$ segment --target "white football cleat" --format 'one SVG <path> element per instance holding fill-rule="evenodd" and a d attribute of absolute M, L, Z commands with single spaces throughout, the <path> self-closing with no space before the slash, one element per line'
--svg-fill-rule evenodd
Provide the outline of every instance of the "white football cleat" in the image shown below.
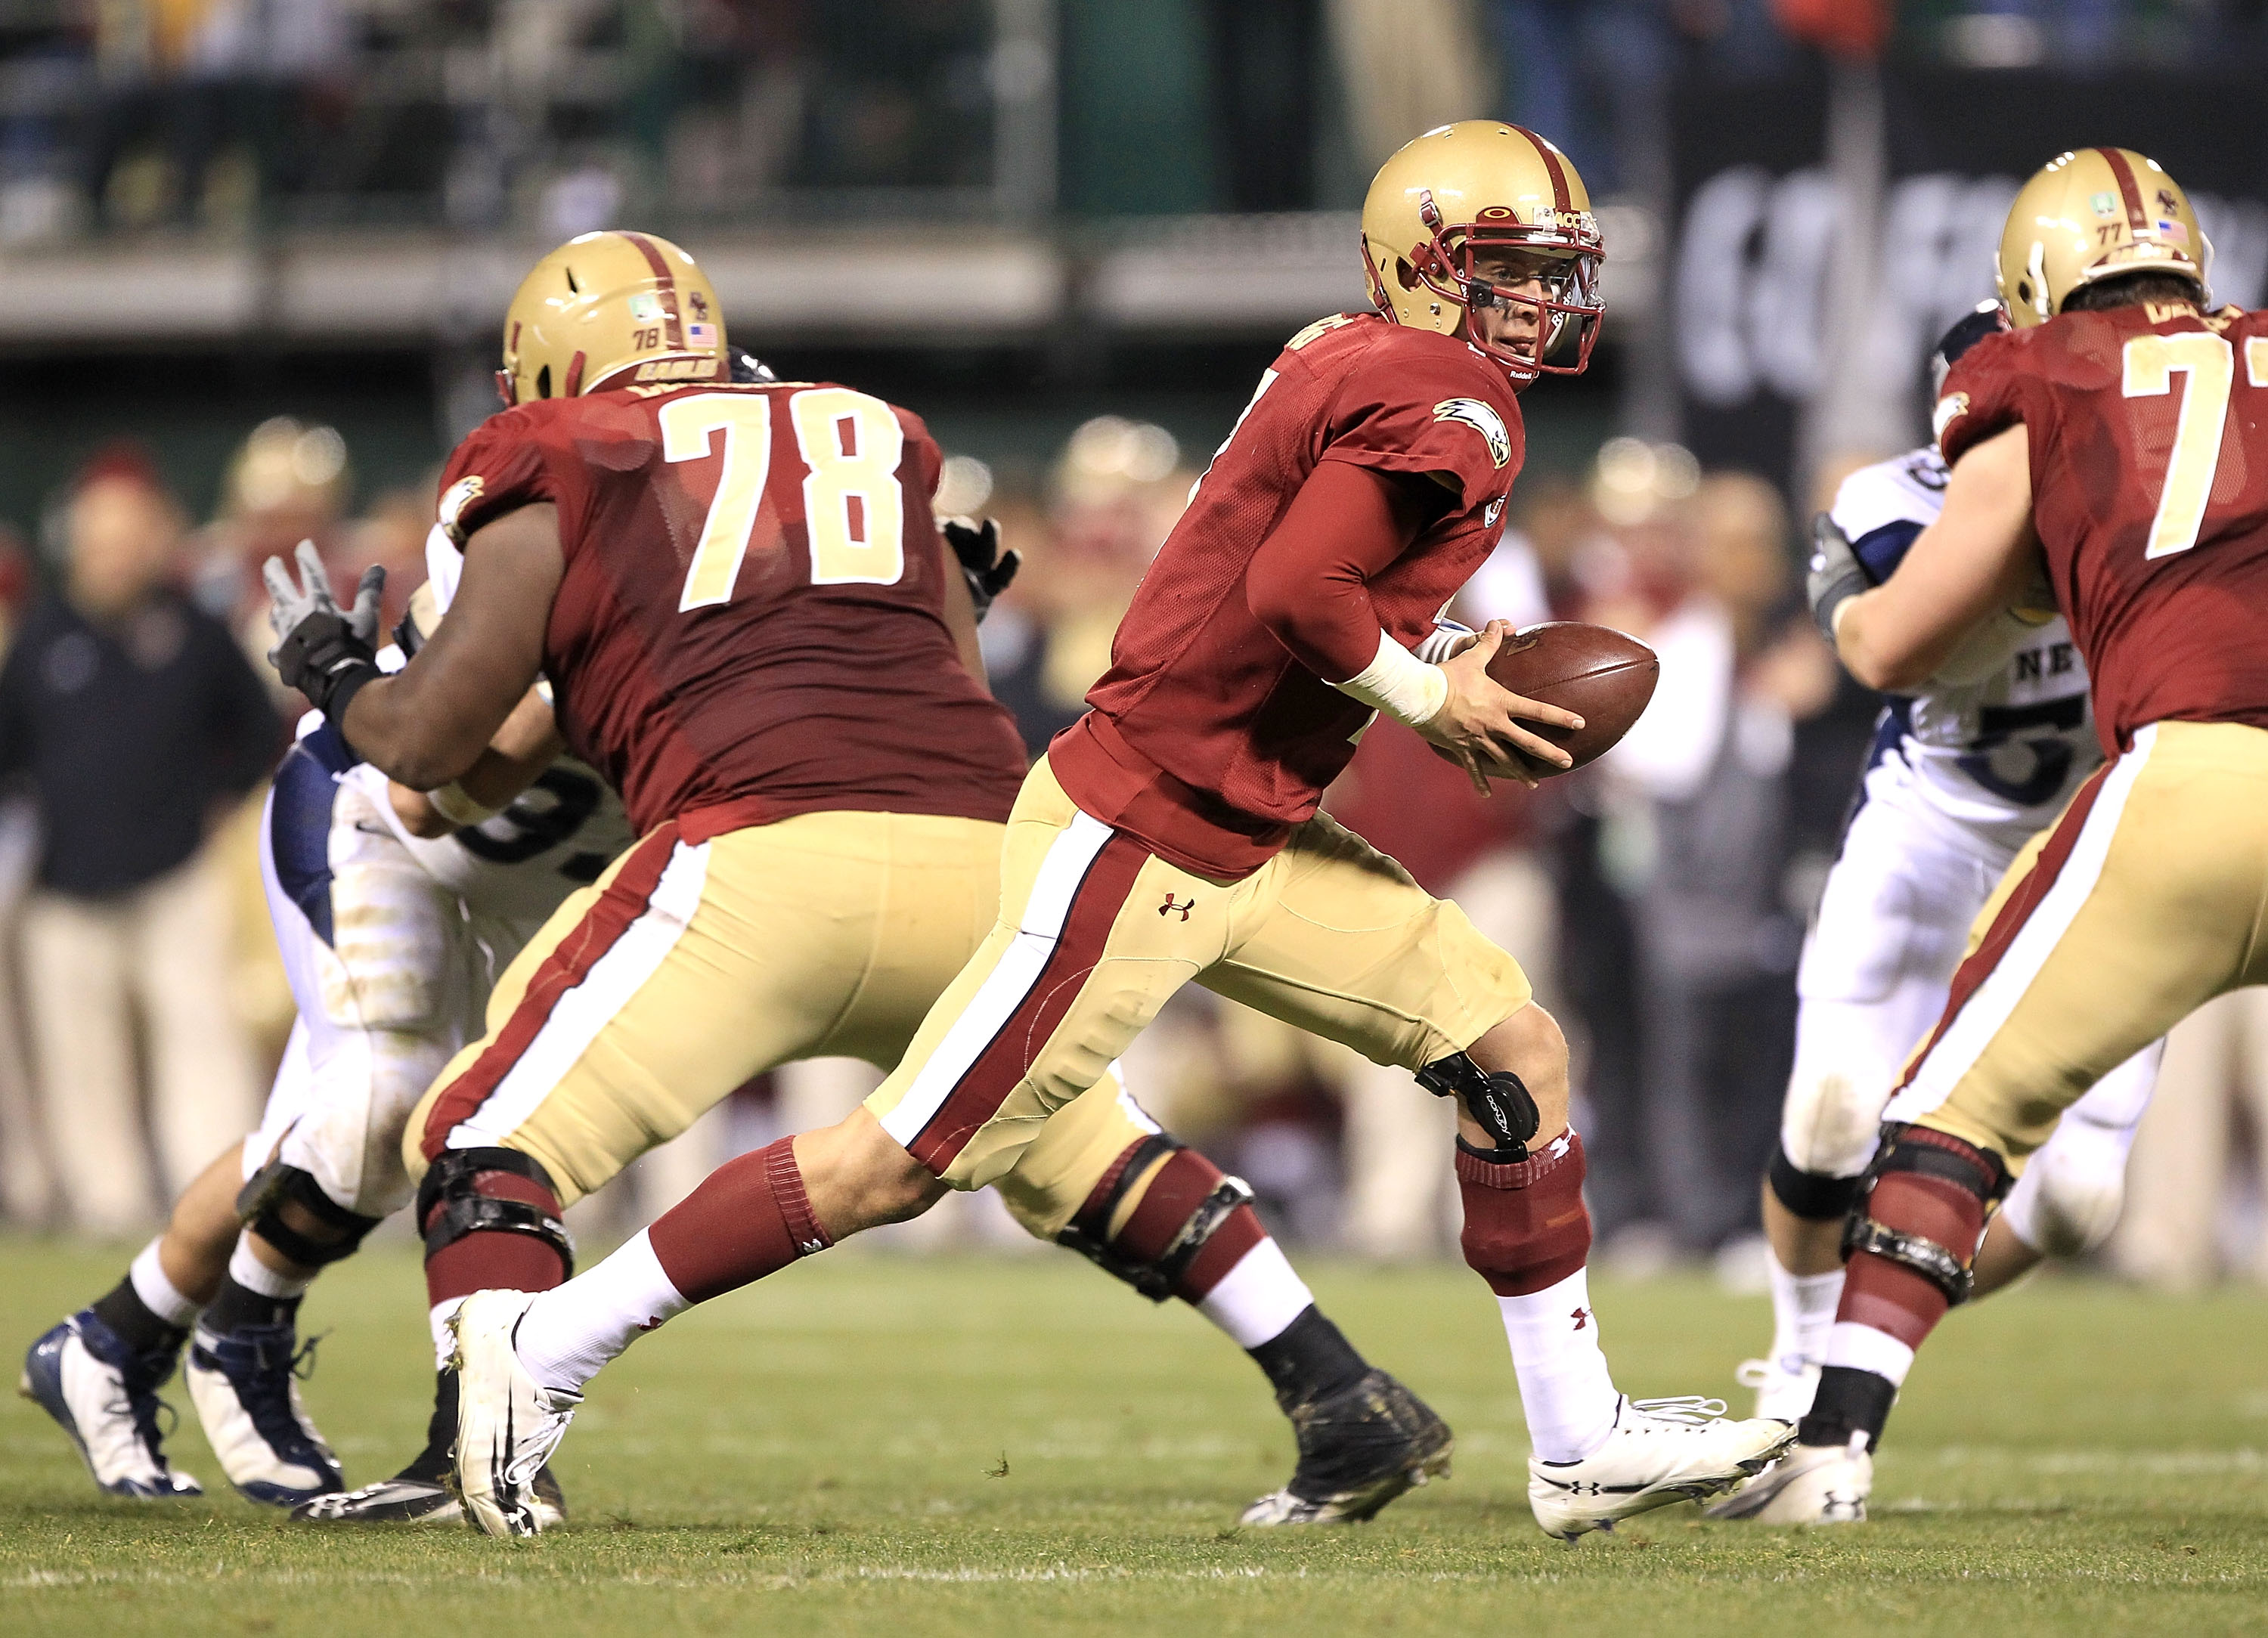
<path fill-rule="evenodd" d="M 222 1336 L 199 1326 L 194 1336 L 186 1371 L 189 1392 L 206 1436 L 232 1484 L 250 1501 L 288 1508 L 344 1488 L 337 1458 L 308 1415 L 300 1394 L 298 1371 L 303 1363 L 312 1368 L 313 1342 L 299 1346 L 291 1324 L 247 1327 Z"/>
<path fill-rule="evenodd" d="M 113 1495 L 145 1498 L 173 1498 L 202 1494 L 195 1479 L 171 1469 L 163 1451 L 157 1389 L 172 1372 L 175 1362 L 170 1350 L 138 1359 L 90 1307 L 70 1317 L 40 1337 L 27 1352 L 18 1392 L 40 1406 L 75 1442 L 99 1487 Z"/>
<path fill-rule="evenodd" d="M 1529 1497 L 1535 1517 L 1546 1534 L 1566 1540 L 1653 1509 L 1720 1493 L 1764 1468 L 1794 1439 L 1793 1426 L 1773 1420 L 1726 1420 L 1723 1401 L 1693 1396 L 1637 1400 L 1621 1398 L 1614 1427 L 1599 1450 L 1580 1461 L 1557 1464 L 1529 1458 Z"/>
<path fill-rule="evenodd" d="M 1809 1411 L 1821 1374 L 1821 1365 L 1800 1355 L 1793 1354 L 1744 1361 L 1736 1368 L 1735 1377 L 1740 1385 L 1756 1392 L 1754 1417 L 1798 1422 Z"/>
<path fill-rule="evenodd" d="M 466 1298 L 449 1324 L 456 1346 L 450 1363 L 458 1375 L 458 1420 L 453 1457 L 457 1488 L 470 1524 L 490 1537 L 533 1536 L 556 1517 L 556 1512 L 535 1494 L 535 1480 L 564 1434 L 583 1396 L 576 1392 L 545 1388 L 531 1377 L 517 1357 L 512 1335 L 535 1294 L 489 1289 Z"/>
<path fill-rule="evenodd" d="M 1872 1460 L 1860 1435 L 1848 1446 L 1797 1445 L 1770 1469 L 1705 1510 L 1710 1518 L 1791 1525 L 1865 1523 L 1872 1479 Z"/>

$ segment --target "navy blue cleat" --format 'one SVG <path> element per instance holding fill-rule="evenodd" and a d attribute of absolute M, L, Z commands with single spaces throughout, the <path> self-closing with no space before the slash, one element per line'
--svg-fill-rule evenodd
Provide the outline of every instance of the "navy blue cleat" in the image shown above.
<path fill-rule="evenodd" d="M 202 1426 L 232 1485 L 249 1501 L 290 1509 L 345 1487 L 337 1458 L 309 1418 L 298 1389 L 302 1366 L 312 1367 L 313 1343 L 296 1349 L 294 1327 L 284 1325 L 240 1327 L 219 1335 L 199 1326 L 191 1346 L 185 1376 Z"/>
<path fill-rule="evenodd" d="M 193 1477 L 172 1471 L 164 1454 L 158 1421 L 165 1406 L 156 1392 L 172 1374 L 176 1358 L 171 1348 L 139 1357 L 90 1309 L 82 1311 L 42 1335 L 26 1353 L 18 1392 L 40 1406 L 72 1438 L 99 1488 L 112 1495 L 145 1498 L 168 1498 L 202 1495 L 202 1487 Z"/>

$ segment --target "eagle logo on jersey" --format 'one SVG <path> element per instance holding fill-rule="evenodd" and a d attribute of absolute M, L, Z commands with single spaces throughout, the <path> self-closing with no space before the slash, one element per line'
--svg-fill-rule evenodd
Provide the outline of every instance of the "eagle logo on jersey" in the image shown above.
<path fill-rule="evenodd" d="M 463 540 L 460 521 L 463 510 L 485 492 L 484 477 L 475 474 L 460 479 L 444 492 L 438 503 L 438 521 L 449 538 L 461 547 Z"/>
<path fill-rule="evenodd" d="M 1970 395 L 1964 392 L 1949 394 L 1938 401 L 1932 415 L 1933 436 L 1941 442 L 1945 430 L 1953 422 L 1970 409 Z"/>
<path fill-rule="evenodd" d="M 1458 422 L 1477 431 L 1485 439 L 1493 465 L 1499 469 L 1506 465 L 1511 452 L 1511 439 L 1498 411 L 1483 400 L 1467 397 L 1456 397 L 1443 400 L 1434 407 L 1435 422 Z"/>

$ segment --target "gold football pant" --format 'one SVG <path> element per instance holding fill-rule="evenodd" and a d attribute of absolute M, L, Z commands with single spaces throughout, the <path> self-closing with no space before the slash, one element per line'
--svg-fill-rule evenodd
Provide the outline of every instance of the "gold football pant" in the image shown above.
<path fill-rule="evenodd" d="M 2140 730 L 2131 750 L 2085 783 L 2060 819 L 2020 855 L 1980 914 L 1940 1022 L 1916 1054 L 1884 1119 L 1939 1129 L 2001 1155 L 2014 1171 L 2047 1138 L 2060 1114 L 2095 1082 L 2217 994 L 2268 980 L 2263 913 L 2268 911 L 2268 731 L 2238 724 L 2165 722 Z"/>
<path fill-rule="evenodd" d="M 1020 1165 L 1066 1107 L 1095 1085 L 1167 998 L 1189 981 L 1361 1053 L 1374 1061 L 1413 1069 L 1464 1048 L 1528 1003 L 1531 989 L 1515 960 L 1482 937 L 1456 906 L 1427 895 L 1399 865 L 1326 816 L 1299 826 L 1284 850 L 1248 878 L 1226 885 L 1184 871 L 1074 806 L 1042 759 L 1028 775 L 1007 827 L 998 925 L 923 1022 L 909 1053 L 866 1104 L 887 1131 L 948 1184 L 966 1189 L 991 1184 Z"/>
<path fill-rule="evenodd" d="M 506 970 L 490 997 L 483 1038 L 458 1054 L 427 1092 L 408 1125 L 404 1156 L 414 1179 L 446 1149 L 505 1147 L 533 1156 L 549 1175 L 563 1206 L 596 1190 L 639 1155 L 674 1136 L 748 1079 L 782 1062 L 804 1057 L 858 1056 L 886 1069 L 898 1061 L 931 1004 L 979 944 L 998 908 L 1002 826 L 966 819 L 833 811 L 687 842 L 667 821 L 626 851 L 598 882 L 570 897 Z M 1119 1153 L 1157 1128 L 1105 1074 L 1002 1184 L 1003 1196 L 1027 1229 L 1049 1238 L 1064 1226 Z"/>

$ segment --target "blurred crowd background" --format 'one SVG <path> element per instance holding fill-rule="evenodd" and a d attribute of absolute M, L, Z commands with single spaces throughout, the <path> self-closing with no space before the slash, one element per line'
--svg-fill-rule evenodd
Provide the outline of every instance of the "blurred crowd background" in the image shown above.
<path fill-rule="evenodd" d="M 1136 583 L 1281 339 L 1321 312 L 1363 306 L 1352 211 L 1377 161 L 1429 125 L 1479 114 L 1521 120 L 1562 143 L 1589 182 L 1607 232 L 1609 320 L 1591 372 L 1528 393 L 1528 455 L 1503 545 L 1455 612 L 1467 620 L 1593 619 L 1638 634 L 1663 657 L 1657 703 L 1617 752 L 1583 774 L 1482 801 L 1407 733 L 1372 733 L 1329 804 L 1518 954 L 1572 1035 L 1603 1261 L 1635 1270 L 1706 1260 L 1736 1284 L 1757 1276 L 1756 1196 L 1790 1059 L 1795 960 L 1878 711 L 1816 638 L 1800 597 L 1803 525 L 1845 472 L 1926 438 L 1926 349 L 1991 288 L 1991 253 L 2016 180 L 2068 145 L 2116 142 L 2153 152 L 2190 187 L 2217 248 L 2216 294 L 2249 306 L 2268 293 L 2268 0 L 0 0 L 0 1213 L 20 1227 L 124 1238 L 254 1118 L 291 1017 L 260 891 L 254 841 L 262 784 L 298 709 L 266 667 L 259 562 L 313 538 L 344 588 L 368 562 L 389 566 L 389 621 L 418 581 L 440 456 L 490 408 L 496 320 L 525 265 L 574 231 L 635 224 L 676 238 L 713 273 L 732 336 L 793 378 L 843 379 L 922 413 L 950 455 L 939 510 L 997 515 L 1027 564 L 983 631 L 992 680 L 1035 753 L 1078 713 Z M 1189 991 L 1128 1066 L 1145 1103 L 1249 1181 L 1287 1238 L 1383 1261 L 1454 1253 L 1447 1113 L 1408 1080 Z M 2268 1011 L 2239 995 L 2183 1027 L 2134 1161 L 2128 1222 L 2103 1260 L 2125 1276 L 2173 1285 L 2268 1274 L 2258 1164 L 2268 1120 Z M 873 1082 L 863 1067 L 816 1063 L 770 1076 L 582 1213 L 620 1227 L 656 1208 L 728 1151 L 832 1115 Z M 1013 1239 L 981 1201 L 899 1231 L 913 1245 Z"/>

